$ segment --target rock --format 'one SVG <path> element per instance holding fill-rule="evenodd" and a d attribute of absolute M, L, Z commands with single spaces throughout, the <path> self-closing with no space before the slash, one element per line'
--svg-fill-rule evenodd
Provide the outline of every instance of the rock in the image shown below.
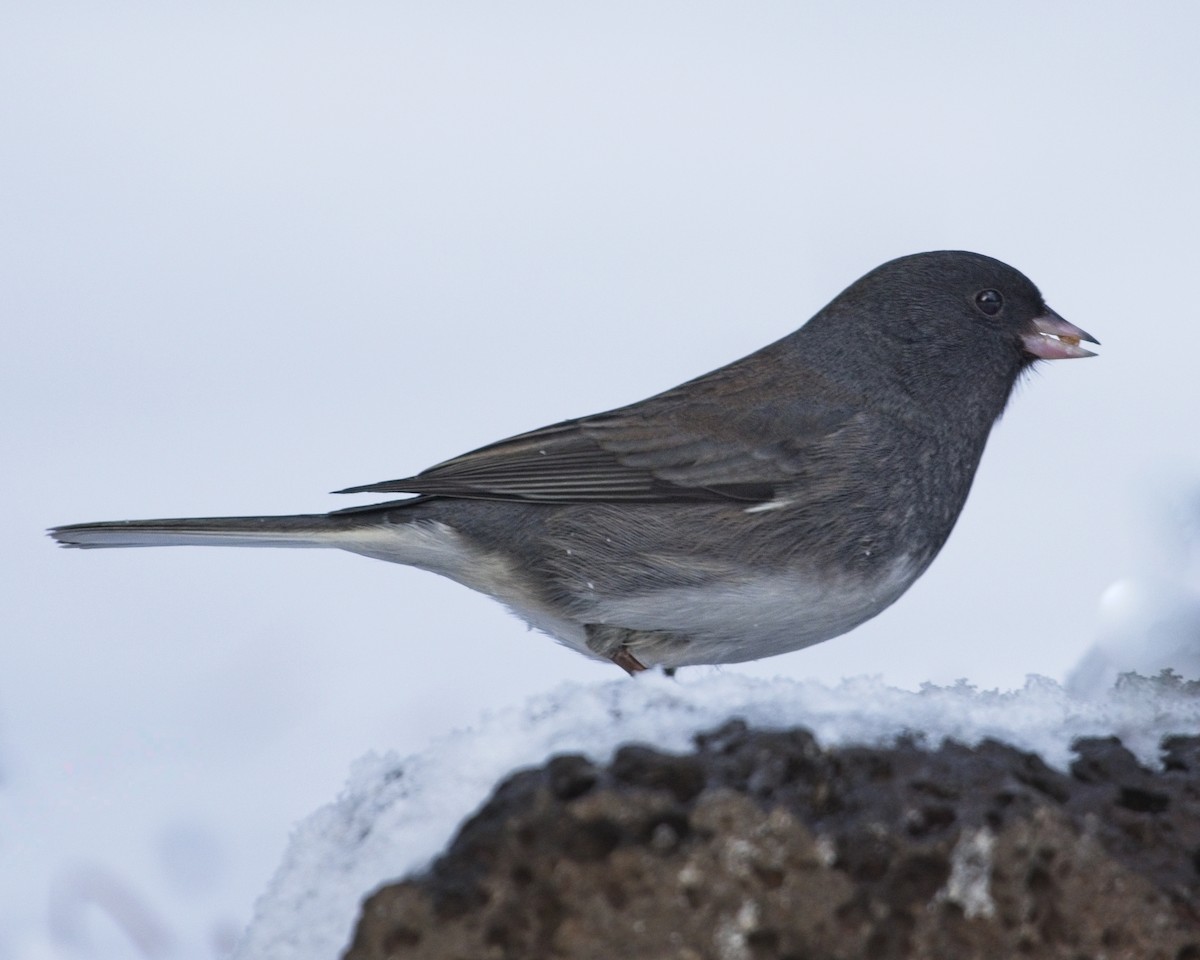
<path fill-rule="evenodd" d="M 1115 738 L 1079 741 L 1070 774 L 1051 769 L 1036 756 L 993 741 L 971 748 L 951 742 L 933 750 L 910 738 L 889 748 L 822 749 L 806 730 L 755 731 L 735 722 L 697 738 L 695 753 L 673 757 L 644 746 L 625 747 L 604 767 L 579 756 L 564 756 L 509 778 L 425 873 L 379 889 L 366 900 L 347 960 L 531 958 L 717 960 L 877 958 L 1116 958 L 1200 960 L 1200 737 L 1170 738 L 1162 770 L 1146 770 Z"/>

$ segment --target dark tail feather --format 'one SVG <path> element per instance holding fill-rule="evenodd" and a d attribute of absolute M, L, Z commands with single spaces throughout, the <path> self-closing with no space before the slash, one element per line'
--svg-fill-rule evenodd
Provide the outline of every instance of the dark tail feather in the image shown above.
<path fill-rule="evenodd" d="M 184 545 L 287 547 L 296 548 L 338 547 L 348 523 L 318 513 L 314 515 L 169 519 L 101 522 L 68 525 L 52 528 L 47 533 L 63 546 L 87 549 Z"/>

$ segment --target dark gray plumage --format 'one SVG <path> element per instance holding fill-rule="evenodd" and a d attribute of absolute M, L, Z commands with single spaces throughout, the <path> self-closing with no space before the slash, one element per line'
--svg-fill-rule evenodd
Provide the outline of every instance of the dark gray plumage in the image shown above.
<path fill-rule="evenodd" d="M 999 261 L 973 253 L 945 251 L 903 257 L 883 265 L 850 286 L 801 329 L 741 360 L 632 406 L 543 428 L 465 454 L 409 478 L 341 491 L 416 494 L 410 499 L 311 516 L 130 521 L 59 526 L 50 533 L 64 545 L 82 547 L 216 544 L 336 548 L 432 570 L 499 599 L 532 624 L 583 653 L 609 658 L 626 669 L 743 661 L 807 646 L 847 631 L 890 605 L 923 572 L 942 547 L 962 509 L 989 433 L 1021 373 L 1037 360 L 1090 356 L 1079 340 L 1097 341 L 1050 310 L 1030 280 Z"/>

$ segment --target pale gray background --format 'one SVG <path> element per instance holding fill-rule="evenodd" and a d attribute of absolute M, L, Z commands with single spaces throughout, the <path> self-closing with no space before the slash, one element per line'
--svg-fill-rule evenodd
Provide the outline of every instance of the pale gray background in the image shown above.
<path fill-rule="evenodd" d="M 0 568 L 0 924 L 0 955 L 33 956 L 50 898 L 71 895 L 73 870 L 100 865 L 180 931 L 199 914 L 241 923 L 279 855 L 288 824 L 336 792 L 350 760 L 370 749 L 418 750 L 440 733 L 566 679 L 608 681 L 614 674 L 528 632 L 496 604 L 428 575 L 332 552 L 192 550 L 65 553 L 42 536 L 45 525 L 94 519 L 324 510 L 357 502 L 324 491 L 403 475 L 507 434 L 632 401 L 735 358 L 790 331 L 864 271 L 899 254 L 945 247 L 980 250 L 1026 271 L 1058 311 L 1105 341 L 1101 359 L 1048 365 L 1025 383 L 993 438 L 965 514 L 943 555 L 910 594 L 871 624 L 816 649 L 726 670 L 823 678 L 870 673 L 902 686 L 958 679 L 1008 689 L 1032 672 L 1062 678 L 1096 633 L 1098 597 L 1152 554 L 1159 505 L 1200 475 L 1194 345 L 1200 154 L 1200 9 L 1194 3 L 924 4 L 610 3 L 7 4 L 0 13 L 0 264 L 3 553 Z M 80 936 L 58 930 L 52 949 L 87 954 Z M 191 894 L 163 879 L 192 868 Z"/>

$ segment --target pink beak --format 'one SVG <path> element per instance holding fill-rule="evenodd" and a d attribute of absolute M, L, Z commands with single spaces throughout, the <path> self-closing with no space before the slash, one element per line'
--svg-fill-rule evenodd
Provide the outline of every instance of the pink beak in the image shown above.
<path fill-rule="evenodd" d="M 1021 340 L 1027 353 L 1037 358 L 1048 360 L 1096 356 L 1095 353 L 1080 346 L 1081 340 L 1100 345 L 1098 340 L 1078 327 L 1068 322 L 1047 307 L 1046 312 L 1032 321 L 1033 332 L 1022 335 Z"/>

